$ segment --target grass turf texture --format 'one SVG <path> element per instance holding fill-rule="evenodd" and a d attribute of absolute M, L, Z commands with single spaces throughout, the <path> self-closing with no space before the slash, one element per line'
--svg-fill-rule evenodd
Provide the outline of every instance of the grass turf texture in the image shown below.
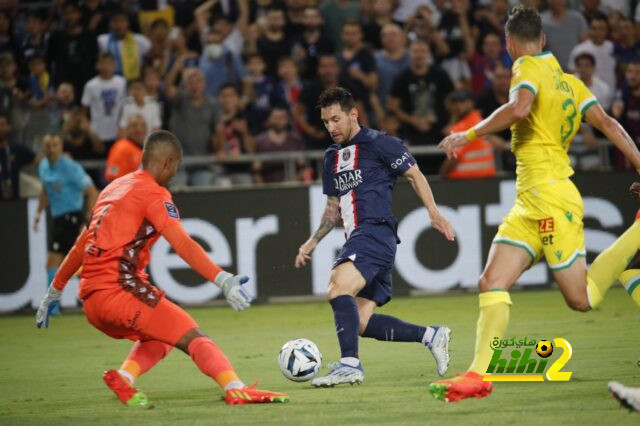
<path fill-rule="evenodd" d="M 606 385 L 609 379 L 640 387 L 640 330 L 638 326 L 638 310 L 621 288 L 610 290 L 599 310 L 585 314 L 569 311 L 557 290 L 514 292 L 508 337 L 529 337 L 537 340 L 564 337 L 573 345 L 573 356 L 562 371 L 573 371 L 570 382 L 514 383 L 497 383 L 490 398 L 447 404 L 434 399 L 426 393 L 428 384 L 438 378 L 432 356 L 417 343 L 390 343 L 361 338 L 360 352 L 367 378 L 362 386 L 313 389 L 308 382 L 294 383 L 282 377 L 277 365 L 277 353 L 284 342 L 292 338 L 305 337 L 317 342 L 326 364 L 337 359 L 339 355 L 330 306 L 326 303 L 256 306 L 239 314 L 228 308 L 202 308 L 189 311 L 228 355 L 242 378 L 248 383 L 258 378 L 263 388 L 289 393 L 291 403 L 247 406 L 227 406 L 221 401 L 222 391 L 208 378 L 203 376 L 187 356 L 176 350 L 137 382 L 155 406 L 152 410 L 131 409 L 121 405 L 102 381 L 101 373 L 108 368 L 118 368 L 131 346 L 131 342 L 112 340 L 91 327 L 81 315 L 68 315 L 52 319 L 49 330 L 36 330 L 32 316 L 0 317 L 0 424 L 152 424 L 164 423 L 199 424 L 439 424 L 624 424 L 639 424 L 640 414 L 623 411 L 608 394 Z M 450 373 L 465 370 L 471 360 L 478 308 L 476 294 L 458 294 L 445 296 L 398 298 L 380 311 L 422 324 L 447 324 L 453 329 Z M 550 357 L 550 365 L 559 355 L 559 351 Z"/>

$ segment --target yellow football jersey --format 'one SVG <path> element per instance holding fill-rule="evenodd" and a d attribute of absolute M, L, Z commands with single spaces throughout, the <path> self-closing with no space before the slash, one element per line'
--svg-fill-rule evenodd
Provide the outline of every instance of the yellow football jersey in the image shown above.
<path fill-rule="evenodd" d="M 529 116 L 511 126 L 511 148 L 516 157 L 517 191 L 519 193 L 539 184 L 570 177 L 573 173 L 567 153 L 571 141 L 578 130 L 586 110 L 598 102 L 581 80 L 569 74 L 564 73 L 556 58 L 549 52 L 543 52 L 539 54 L 521 57 L 513 64 L 510 94 L 522 89 L 529 89 L 535 96 Z"/>

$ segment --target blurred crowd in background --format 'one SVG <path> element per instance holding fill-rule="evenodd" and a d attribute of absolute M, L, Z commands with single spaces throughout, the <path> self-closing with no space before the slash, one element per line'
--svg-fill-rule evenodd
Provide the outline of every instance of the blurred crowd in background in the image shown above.
<path fill-rule="evenodd" d="M 161 128 L 173 131 L 183 143 L 185 157 L 215 155 L 217 163 L 184 166 L 174 182 L 175 186 L 204 186 L 280 182 L 287 179 L 282 161 L 229 161 L 247 154 L 326 149 L 330 142 L 315 104 L 322 90 L 340 85 L 350 90 L 356 97 L 361 125 L 378 128 L 404 139 L 411 146 L 435 146 L 448 132 L 471 126 L 508 100 L 512 63 L 505 49 L 504 25 L 511 7 L 522 2 L 506 0 L 143 0 L 28 1 L 0 0 L 0 172 L 3 200 L 20 197 L 19 175 L 37 170 L 45 134 L 59 134 L 66 153 L 77 161 L 107 159 L 104 167 L 88 169 L 97 189 L 140 166 L 142 141 L 149 132 Z M 640 4 L 634 0 L 522 0 L 541 12 L 547 46 L 567 72 L 575 73 L 591 89 L 603 107 L 621 122 L 636 142 L 640 143 Z M 467 170 L 443 162 L 444 156 L 421 156 L 418 162 L 425 173 L 455 178 L 475 178 L 515 169 L 515 161 L 509 150 L 509 131 L 483 138 L 470 149 L 478 150 Z M 571 154 L 576 166 L 584 170 L 621 170 L 628 167 L 616 150 L 605 145 L 598 133 L 584 125 Z M 307 182 L 318 177 L 302 158 L 295 162 L 295 179 Z"/>

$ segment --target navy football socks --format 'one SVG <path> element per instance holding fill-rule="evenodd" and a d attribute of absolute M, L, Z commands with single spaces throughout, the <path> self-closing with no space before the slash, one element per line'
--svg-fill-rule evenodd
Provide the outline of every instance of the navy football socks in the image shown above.
<path fill-rule="evenodd" d="M 370 318 L 362 337 L 374 338 L 377 340 L 385 341 L 408 342 L 422 342 L 428 328 L 405 322 L 397 318 L 380 314 L 373 314 Z"/>
<path fill-rule="evenodd" d="M 341 295 L 329 301 L 334 312 L 334 317 L 337 335 L 341 351 L 341 358 L 358 358 L 358 339 L 359 315 L 354 297 L 347 295 Z"/>

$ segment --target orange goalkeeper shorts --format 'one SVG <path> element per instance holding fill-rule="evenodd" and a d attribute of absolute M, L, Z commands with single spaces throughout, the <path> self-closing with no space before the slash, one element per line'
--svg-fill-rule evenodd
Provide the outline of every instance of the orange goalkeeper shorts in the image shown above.
<path fill-rule="evenodd" d="M 186 332 L 198 327 L 194 319 L 179 306 L 163 297 L 153 308 L 133 296 L 129 293 L 118 288 L 93 291 L 84 301 L 83 309 L 88 321 L 99 330 L 111 337 L 118 339 L 125 338 L 134 341 L 156 340 L 174 346 Z"/>

